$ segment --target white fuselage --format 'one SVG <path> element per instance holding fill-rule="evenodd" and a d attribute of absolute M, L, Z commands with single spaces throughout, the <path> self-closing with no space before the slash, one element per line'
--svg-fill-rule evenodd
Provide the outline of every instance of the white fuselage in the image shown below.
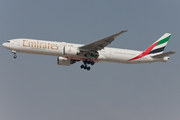
<path fill-rule="evenodd" d="M 3 43 L 3 46 L 8 49 L 14 51 L 23 53 L 38 54 L 42 55 L 59 56 L 64 57 L 69 59 L 78 60 L 83 60 L 87 59 L 87 58 L 81 55 L 78 55 L 74 54 L 74 50 L 78 50 L 78 46 L 79 47 L 84 45 L 71 43 L 60 42 L 56 42 L 40 40 L 28 39 L 12 39 L 7 42 Z M 141 58 L 135 60 L 129 61 L 131 59 L 142 53 L 142 51 L 131 50 L 114 48 L 106 47 L 102 50 L 98 51 L 99 55 L 100 56 L 96 59 L 92 59 L 92 61 L 98 62 L 102 61 L 111 62 L 121 63 L 132 64 L 143 63 L 160 62 L 164 62 L 168 60 L 167 58 L 153 58 L 149 55 L 147 55 Z M 66 50 L 66 51 L 63 50 L 67 49 Z"/>

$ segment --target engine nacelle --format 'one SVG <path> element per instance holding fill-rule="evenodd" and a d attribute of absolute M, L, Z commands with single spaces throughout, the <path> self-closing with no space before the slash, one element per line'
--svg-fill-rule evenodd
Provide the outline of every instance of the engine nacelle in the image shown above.
<path fill-rule="evenodd" d="M 67 66 L 71 66 L 69 65 L 74 63 L 74 61 L 73 60 L 62 57 L 57 57 L 57 64 L 60 65 Z"/>
<path fill-rule="evenodd" d="M 78 54 L 79 52 L 78 48 L 74 47 L 71 47 L 65 46 L 63 52 L 64 55 L 73 56 Z"/>

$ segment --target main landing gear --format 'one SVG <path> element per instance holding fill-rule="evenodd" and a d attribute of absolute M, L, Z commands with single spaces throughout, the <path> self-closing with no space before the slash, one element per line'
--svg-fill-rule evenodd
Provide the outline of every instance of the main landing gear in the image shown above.
<path fill-rule="evenodd" d="M 89 61 L 85 60 L 84 62 L 83 60 L 84 65 L 81 65 L 80 68 L 85 70 L 89 70 L 88 71 L 92 68 L 86 65 L 88 64 L 94 65 L 94 62 L 93 61 Z"/>
<path fill-rule="evenodd" d="M 12 50 L 13 55 L 14 54 L 13 58 L 16 59 L 17 58 L 16 51 Z"/>

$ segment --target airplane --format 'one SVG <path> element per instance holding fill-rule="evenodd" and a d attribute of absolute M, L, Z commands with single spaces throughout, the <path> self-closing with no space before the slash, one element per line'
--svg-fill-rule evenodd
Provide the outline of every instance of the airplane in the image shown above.
<path fill-rule="evenodd" d="M 115 37 L 116 37 L 127 31 L 128 30 L 124 30 L 120 32 L 105 38 L 92 43 L 86 45 L 70 43 L 62 42 L 58 42 L 39 40 L 23 38 L 19 39 L 13 39 L 9 40 L 2 44 L 2 46 L 10 50 L 14 55 L 15 60 L 17 57 L 16 52 L 24 53 L 37 54 L 42 55 L 57 56 L 57 63 L 58 65 L 69 66 L 79 61 L 83 61 L 83 65 L 80 66 L 80 68 L 84 69 L 89 71 L 91 69 L 90 65 L 94 65 L 94 63 L 101 62 L 111 62 L 129 64 L 151 63 L 154 62 L 165 62 L 169 60 L 171 58 L 167 56 L 175 53 L 174 51 L 170 51 L 165 53 L 163 53 L 164 49 L 166 46 L 171 35 L 171 33 L 166 33 L 155 42 L 149 47 L 146 50 L 142 51 L 124 49 L 105 47 L 110 44 L 114 41 Z"/>

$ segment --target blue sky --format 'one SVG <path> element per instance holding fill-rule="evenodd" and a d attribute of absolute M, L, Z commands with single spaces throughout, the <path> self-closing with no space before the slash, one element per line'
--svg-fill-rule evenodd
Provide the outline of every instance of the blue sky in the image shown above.
<path fill-rule="evenodd" d="M 15 38 L 27 38 L 84 44 L 88 44 L 123 30 L 129 30 L 129 31 L 117 37 L 113 43 L 109 47 L 123 48 L 139 50 L 144 50 L 166 32 L 173 33 L 165 50 L 166 52 L 173 50 L 178 53 L 172 55 L 170 60 L 166 63 L 159 63 L 132 65 L 102 62 L 94 65 L 90 71 L 81 70 L 80 66 L 82 62 L 66 67 L 57 65 L 56 61 L 57 57 L 17 53 L 18 58 L 14 61 L 12 52 L 0 46 L 0 52 L 1 56 L 0 61 L 0 120 L 57 120 L 61 119 L 66 120 L 93 120 L 108 120 L 110 119 L 117 120 L 121 119 L 126 120 L 179 120 L 180 106 L 180 66 L 179 62 L 180 42 L 179 43 L 180 23 L 179 9 L 180 2 L 177 0 L 153 0 L 149 1 L 137 0 L 93 0 L 89 1 L 79 0 L 76 1 L 70 0 L 0 0 L 0 38 L 1 44 L 7 40 Z"/>

